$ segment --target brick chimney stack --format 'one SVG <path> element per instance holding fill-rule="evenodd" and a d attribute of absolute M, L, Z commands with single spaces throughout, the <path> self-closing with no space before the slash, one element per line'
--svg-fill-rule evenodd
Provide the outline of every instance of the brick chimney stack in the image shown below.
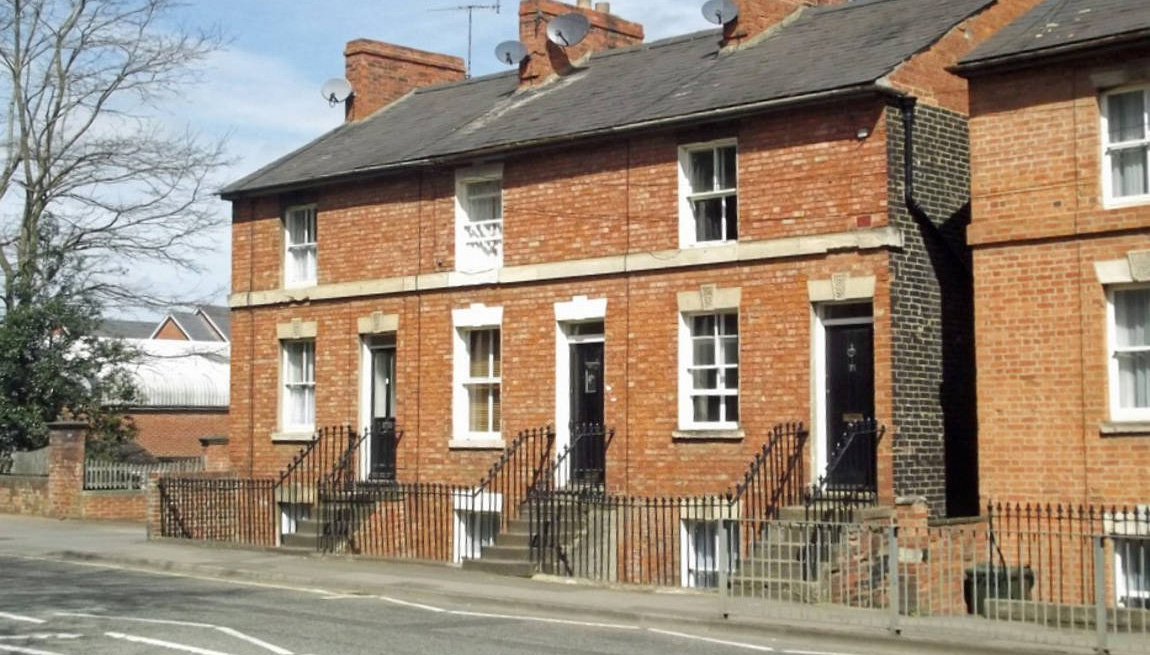
<path fill-rule="evenodd" d="M 466 79 L 466 68 L 463 60 L 457 57 L 423 51 L 367 39 L 359 39 L 348 42 L 345 52 L 346 77 L 353 89 L 353 95 L 346 108 L 346 120 L 350 122 L 362 119 L 418 88 Z"/>
<path fill-rule="evenodd" d="M 808 6 L 841 4 L 847 0 L 735 0 L 740 9 L 737 19 L 724 26 L 722 47 L 737 47 L 755 38 L 774 27 L 781 24 L 803 7 Z"/>
<path fill-rule="evenodd" d="M 519 10 L 520 40 L 527 46 L 529 57 L 520 67 L 520 86 L 532 86 L 540 84 L 557 75 L 562 75 L 571 71 L 575 63 L 595 52 L 641 44 L 645 38 L 642 25 L 622 19 L 611 14 L 609 2 L 599 2 L 592 8 L 590 0 L 578 0 L 577 6 L 550 0 L 523 0 Z M 590 22 L 590 29 L 585 39 L 575 47 L 562 48 L 547 40 L 547 27 L 550 20 L 561 15 L 575 12 L 585 15 Z"/>

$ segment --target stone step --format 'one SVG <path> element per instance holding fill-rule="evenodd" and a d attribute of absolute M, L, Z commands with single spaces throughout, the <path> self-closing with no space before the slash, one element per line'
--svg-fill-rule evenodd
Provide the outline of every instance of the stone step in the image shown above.
<path fill-rule="evenodd" d="M 326 522 L 318 519 L 309 517 L 296 520 L 296 529 L 295 534 L 302 535 L 312 535 L 317 536 L 323 533 Z"/>
<path fill-rule="evenodd" d="M 779 510 L 778 520 L 782 522 L 826 522 L 828 514 L 833 512 L 836 506 L 831 500 L 826 502 L 817 502 L 809 509 L 804 506 L 796 506 L 784 507 Z M 894 508 L 886 506 L 864 506 L 853 507 L 850 512 L 853 516 L 851 523 L 858 523 L 891 519 L 894 515 Z"/>
<path fill-rule="evenodd" d="M 824 562 L 836 560 L 843 551 L 843 546 L 837 543 L 823 544 L 784 542 L 760 541 L 752 546 L 749 556 L 758 559 L 777 561 L 800 561 L 806 559 L 816 559 Z"/>
<path fill-rule="evenodd" d="M 830 599 L 830 590 L 825 583 L 814 581 L 803 582 L 772 580 L 754 577 L 736 575 L 731 578 L 730 583 L 732 594 L 737 597 L 743 596 L 790 602 L 799 602 L 814 603 L 825 602 Z"/>
<path fill-rule="evenodd" d="M 481 558 L 493 560 L 512 561 L 530 561 L 531 553 L 531 549 L 527 546 L 508 546 L 494 545 L 492 546 L 486 546 L 482 548 Z"/>
<path fill-rule="evenodd" d="M 785 562 L 755 559 L 748 559 L 739 563 L 737 574 L 766 579 L 788 581 L 805 581 L 813 577 L 817 579 L 823 579 L 836 569 L 832 564 L 825 562 L 814 565 L 798 561 Z"/>
<path fill-rule="evenodd" d="M 535 566 L 529 561 L 500 560 L 480 558 L 464 560 L 461 567 L 465 570 L 478 571 L 513 577 L 530 577 L 535 574 Z"/>
<path fill-rule="evenodd" d="M 524 532 L 505 532 L 498 533 L 495 542 L 495 546 L 508 547 L 514 547 L 518 546 L 525 547 L 530 546 L 532 539 L 531 535 Z"/>
<path fill-rule="evenodd" d="M 294 534 L 286 534 L 282 536 L 281 542 L 284 547 L 291 547 L 295 548 L 308 549 L 313 552 L 317 550 L 319 538 L 316 534 L 304 534 L 296 533 Z"/>

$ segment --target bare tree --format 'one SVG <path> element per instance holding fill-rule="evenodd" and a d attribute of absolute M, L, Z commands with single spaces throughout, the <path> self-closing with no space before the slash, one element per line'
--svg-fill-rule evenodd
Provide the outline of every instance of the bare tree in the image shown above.
<path fill-rule="evenodd" d="M 197 79 L 197 65 L 223 44 L 216 32 L 192 33 L 174 24 L 174 0 L 0 0 L 0 261 L 3 285 L 0 309 L 0 451 L 43 445 L 47 422 L 66 412 L 86 419 L 95 431 L 116 441 L 130 435 L 121 414 L 138 396 L 123 367 L 136 356 L 127 344 L 93 336 L 108 306 L 148 306 L 172 301 L 146 281 L 130 281 L 128 271 L 147 261 L 185 270 L 198 269 L 197 237 L 218 223 L 211 206 L 211 176 L 224 165 L 222 142 L 205 141 L 190 131 L 169 129 L 160 108 Z"/>
<path fill-rule="evenodd" d="M 223 142 L 205 140 L 193 132 L 166 128 L 156 109 L 197 80 L 197 65 L 223 44 L 217 32 L 191 32 L 174 25 L 174 0 L 0 0 L 0 100 L 3 104 L 0 162 L 0 271 L 3 275 L 3 310 L 10 312 L 23 302 L 64 289 L 107 304 L 138 306 L 171 301 L 150 286 L 129 282 L 126 272 L 142 262 L 157 262 L 184 270 L 197 270 L 196 239 L 220 220 L 211 209 L 211 175 L 224 165 Z M 67 285 L 57 284 L 61 274 L 69 277 Z"/>

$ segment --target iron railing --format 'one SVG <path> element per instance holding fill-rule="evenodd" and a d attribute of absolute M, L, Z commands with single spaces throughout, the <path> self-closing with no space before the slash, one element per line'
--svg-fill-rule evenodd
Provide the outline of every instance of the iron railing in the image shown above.
<path fill-rule="evenodd" d="M 308 444 L 300 450 L 276 481 L 274 495 L 285 520 L 273 522 L 278 526 L 281 539 L 285 532 L 283 523 L 291 523 L 291 517 L 304 516 L 317 501 L 320 482 L 327 476 L 331 475 L 338 463 L 345 460 L 348 454 L 364 437 L 349 426 L 339 426 L 319 429 Z"/>
<path fill-rule="evenodd" d="M 769 433 L 767 440 L 749 464 L 742 480 L 732 492 L 728 491 L 730 503 L 738 507 L 741 518 L 760 520 L 776 519 L 781 508 L 802 504 L 804 500 L 806 465 L 806 447 L 809 433 L 801 422 L 776 425 Z"/>
<path fill-rule="evenodd" d="M 232 543 L 270 547 L 276 545 L 278 511 L 275 500 L 276 479 L 247 479 L 228 477 L 178 477 L 168 476 L 157 479 L 157 490 L 159 502 L 159 537 Z"/>
<path fill-rule="evenodd" d="M 399 557 L 405 552 L 414 553 L 420 559 L 439 561 L 477 558 L 498 533 L 517 517 L 528 492 L 548 467 L 555 431 L 547 427 L 521 432 L 504 451 L 475 488 L 433 484 L 403 484 L 359 479 L 353 463 L 360 461 L 362 444 L 369 438 L 366 434 L 351 443 L 346 454 L 318 484 L 315 518 L 321 525 L 317 546 L 320 552 L 338 552 Z M 391 553 L 386 545 L 395 536 L 402 536 L 405 546 Z M 401 433 L 395 431 L 393 441 L 399 441 Z"/>
<path fill-rule="evenodd" d="M 886 428 L 870 418 L 848 424 L 842 435 L 836 441 L 828 456 L 826 468 L 811 487 L 806 500 L 806 520 L 811 521 L 840 522 L 853 522 L 857 508 L 877 505 L 877 449 Z"/>

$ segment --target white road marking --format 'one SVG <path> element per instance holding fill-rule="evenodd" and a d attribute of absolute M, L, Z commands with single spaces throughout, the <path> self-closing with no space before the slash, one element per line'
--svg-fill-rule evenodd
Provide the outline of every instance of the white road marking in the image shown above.
<path fill-rule="evenodd" d="M 41 619 L 25 616 L 4 612 L 0 612 L 0 617 L 14 621 L 31 623 L 36 624 L 42 624 L 47 621 Z"/>
<path fill-rule="evenodd" d="M 291 651 L 251 636 L 232 628 L 208 623 L 135 617 L 115 616 L 70 612 L 57 612 L 56 615 L 61 616 L 126 621 L 142 623 L 166 625 L 176 625 L 186 627 L 194 627 L 214 630 L 252 644 L 279 655 L 292 655 Z"/>
<path fill-rule="evenodd" d="M 6 652 L 17 653 L 23 655 L 62 655 L 62 654 L 49 651 L 27 648 L 11 646 L 8 646 L 0 644 L 0 652 Z"/>
<path fill-rule="evenodd" d="M 508 615 L 456 610 L 447 610 L 450 615 L 487 618 L 545 623 L 620 630 L 640 630 L 639 626 L 620 624 L 589 622 L 564 619 L 541 617 Z"/>
<path fill-rule="evenodd" d="M 291 651 L 251 636 L 245 634 L 235 629 L 224 626 L 216 626 L 216 630 L 229 635 L 238 639 L 246 641 L 254 645 L 277 654 L 278 655 L 292 655 Z"/>
<path fill-rule="evenodd" d="M 231 654 L 213 650 L 182 644 L 144 637 L 113 632 L 106 632 L 105 635 L 111 638 L 126 641 L 191 653 L 198 655 L 231 655 Z"/>
<path fill-rule="evenodd" d="M 78 634 L 60 633 L 51 634 L 49 633 L 35 633 L 37 634 L 19 635 L 8 635 L 0 636 L 0 640 L 44 640 L 57 639 L 61 640 L 78 639 L 83 636 Z"/>
<path fill-rule="evenodd" d="M 266 583 L 167 571 L 161 571 L 115 564 L 92 562 L 82 562 L 57 558 L 14 555 L 10 558 L 37 561 L 47 561 L 56 563 L 133 572 L 149 575 L 155 575 L 197 580 L 223 584 L 280 590 L 320 595 L 329 600 L 345 598 L 352 599 L 372 599 L 437 613 L 446 613 L 464 616 L 567 624 L 580 626 L 627 630 L 643 630 L 640 626 L 573 621 L 569 620 L 479 613 L 453 610 L 377 595 L 348 595 L 325 589 Z M 726 641 L 646 627 L 652 633 L 679 637 L 763 652 L 777 652 L 789 655 L 856 655 L 851 653 L 828 651 L 812 651 L 780 649 L 732 641 Z M 207 624 L 173 622 L 184 625 L 216 628 Z M 229 655 L 209 652 L 205 655 Z M 98 615 L 90 615 L 96 618 L 109 618 Z M 55 613 L 60 616 L 68 613 Z M 49 653 L 45 655 L 60 655 Z"/>
<path fill-rule="evenodd" d="M 657 634 L 685 639 L 698 641 L 731 647 L 762 652 L 778 652 L 775 648 L 739 642 L 718 639 L 699 636 L 683 633 L 653 628 L 647 628 L 648 631 Z"/>

